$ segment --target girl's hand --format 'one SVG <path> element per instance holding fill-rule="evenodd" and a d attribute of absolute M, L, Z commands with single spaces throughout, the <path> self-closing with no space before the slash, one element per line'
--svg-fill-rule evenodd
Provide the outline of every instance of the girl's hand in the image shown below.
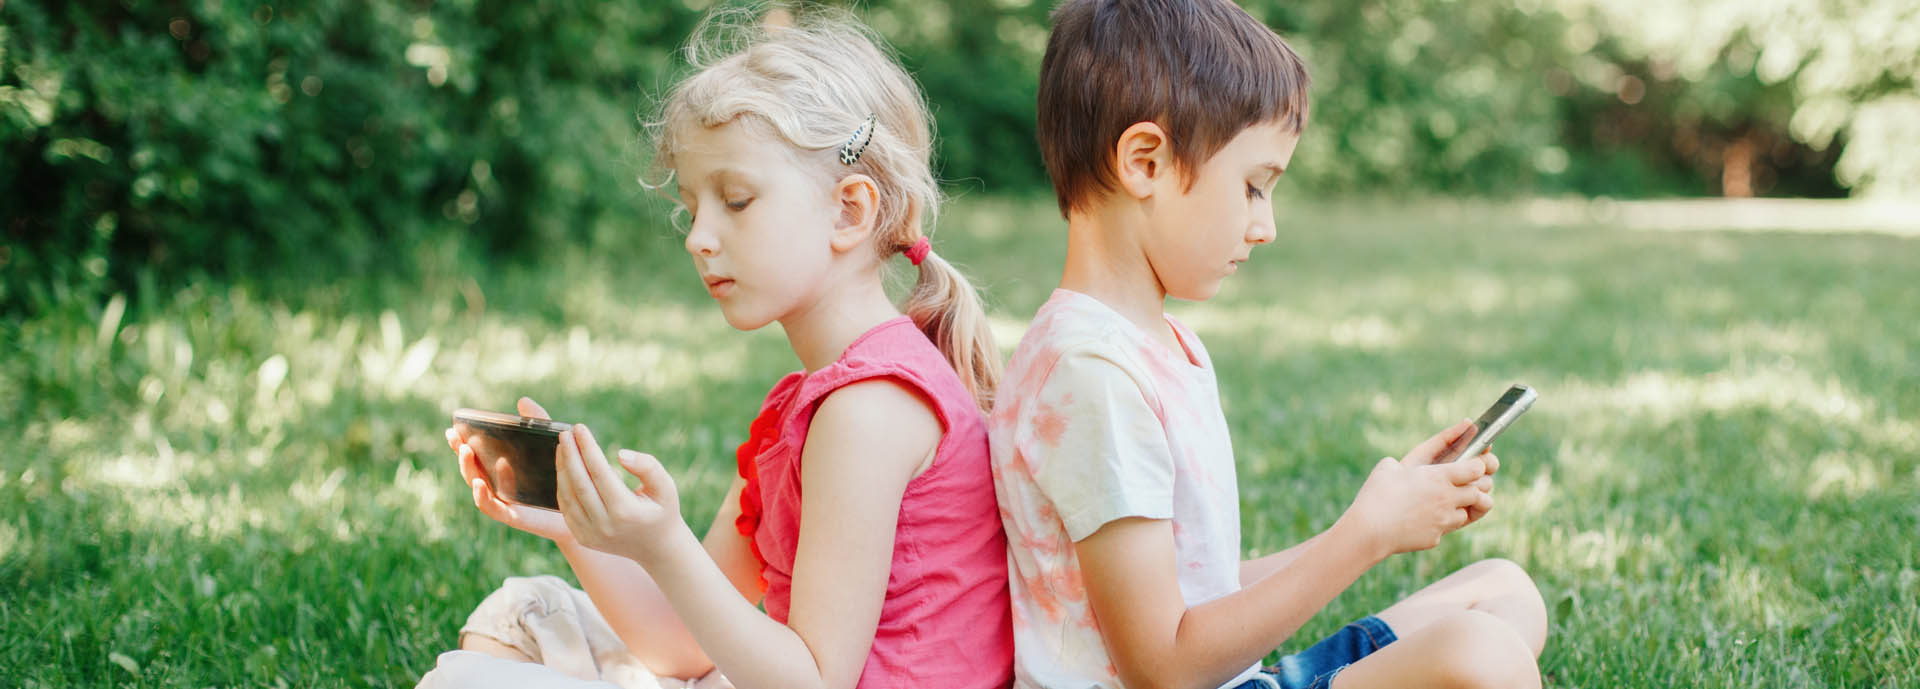
<path fill-rule="evenodd" d="M 561 435 L 557 463 L 558 504 L 567 527 L 579 543 L 595 550 L 623 556 L 645 564 L 654 553 L 655 547 L 668 541 L 667 535 L 688 529 L 681 516 L 675 485 L 670 475 L 653 456 L 628 450 L 618 452 L 622 466 L 641 481 L 640 489 L 631 491 L 613 471 L 588 427 L 577 424 Z"/>
<path fill-rule="evenodd" d="M 1340 521 L 1374 546 L 1380 556 L 1433 548 L 1442 536 L 1467 524 L 1473 510 L 1491 510 L 1491 495 L 1476 484 L 1488 474 L 1484 455 L 1436 465 L 1432 462 L 1456 439 L 1473 427 L 1471 421 L 1464 421 L 1433 436 L 1411 450 L 1403 460 L 1384 458 L 1377 464 Z"/>
<path fill-rule="evenodd" d="M 458 428 L 454 427 L 446 430 L 447 440 L 456 454 L 462 475 L 472 492 L 473 501 L 483 514 L 510 527 L 564 544 L 572 542 L 572 537 L 560 514 L 553 511 L 510 503 L 497 495 L 488 479 L 492 474 L 487 470 L 473 445 L 482 439 L 463 436 Z M 544 409 L 529 398 L 521 397 L 517 404 L 518 412 L 523 416 L 545 419 L 549 418 Z"/>

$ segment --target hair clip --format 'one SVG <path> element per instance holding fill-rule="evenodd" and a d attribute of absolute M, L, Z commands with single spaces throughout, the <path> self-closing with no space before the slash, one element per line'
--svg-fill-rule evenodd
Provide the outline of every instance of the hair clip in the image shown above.
<path fill-rule="evenodd" d="M 848 141 L 839 149 L 839 159 L 843 164 L 852 165 L 858 161 L 872 140 L 874 132 L 877 127 L 875 115 L 870 114 L 860 126 L 854 132 Z"/>

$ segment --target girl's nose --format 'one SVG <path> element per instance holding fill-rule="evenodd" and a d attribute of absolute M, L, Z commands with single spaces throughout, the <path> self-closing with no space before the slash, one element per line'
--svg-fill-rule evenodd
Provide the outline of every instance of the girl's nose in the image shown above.
<path fill-rule="evenodd" d="M 693 255 L 703 257 L 711 257 L 717 254 L 719 248 L 716 235 L 709 229 L 705 228 L 696 218 L 689 229 L 684 244 L 687 251 Z"/>

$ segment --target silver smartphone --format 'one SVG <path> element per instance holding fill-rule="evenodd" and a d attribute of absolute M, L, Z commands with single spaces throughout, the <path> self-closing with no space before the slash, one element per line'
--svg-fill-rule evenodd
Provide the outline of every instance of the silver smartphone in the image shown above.
<path fill-rule="evenodd" d="M 556 456 L 560 434 L 571 429 L 571 424 L 494 412 L 463 408 L 453 412 L 453 422 L 474 450 L 495 494 L 508 501 L 533 507 L 558 510 Z"/>
<path fill-rule="evenodd" d="M 1485 451 L 1488 446 L 1520 416 L 1528 410 L 1538 398 L 1536 391 L 1529 386 L 1516 384 L 1510 388 L 1474 422 L 1474 430 L 1467 436 L 1469 440 L 1455 451 L 1449 452 L 1441 462 L 1449 462 L 1462 457 L 1473 457 Z"/>

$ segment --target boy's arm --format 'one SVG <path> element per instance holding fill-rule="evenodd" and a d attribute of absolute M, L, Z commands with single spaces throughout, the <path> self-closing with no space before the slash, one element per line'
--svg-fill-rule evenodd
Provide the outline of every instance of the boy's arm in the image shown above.
<path fill-rule="evenodd" d="M 1276 553 L 1243 561 L 1240 567 L 1240 583 L 1244 587 L 1280 569 L 1306 551 L 1311 544 L 1324 537 L 1324 533 L 1315 535 L 1307 540 Z"/>
<path fill-rule="evenodd" d="M 1254 663 L 1287 638 L 1369 568 L 1395 553 L 1432 548 L 1443 535 L 1465 525 L 1472 510 L 1490 507 L 1492 499 L 1475 484 L 1485 473 L 1486 464 L 1478 458 L 1437 465 L 1432 460 L 1447 443 L 1473 426 L 1463 421 L 1416 446 L 1403 461 L 1386 457 L 1377 463 L 1347 511 L 1326 532 L 1302 545 L 1276 569 L 1234 593 L 1188 608 L 1179 586 L 1171 521 L 1133 517 L 1110 521 L 1075 544 L 1089 602 L 1122 682 L 1132 688 L 1217 687 Z"/>
<path fill-rule="evenodd" d="M 1088 600 L 1100 625 L 1103 640 L 1125 686 L 1132 688 L 1218 687 L 1262 658 L 1389 552 L 1337 524 L 1325 534 L 1287 551 L 1292 554 L 1276 571 L 1231 594 L 1188 609 L 1180 593 L 1171 521 L 1127 517 L 1109 523 L 1074 545 L 1086 583 Z"/>

